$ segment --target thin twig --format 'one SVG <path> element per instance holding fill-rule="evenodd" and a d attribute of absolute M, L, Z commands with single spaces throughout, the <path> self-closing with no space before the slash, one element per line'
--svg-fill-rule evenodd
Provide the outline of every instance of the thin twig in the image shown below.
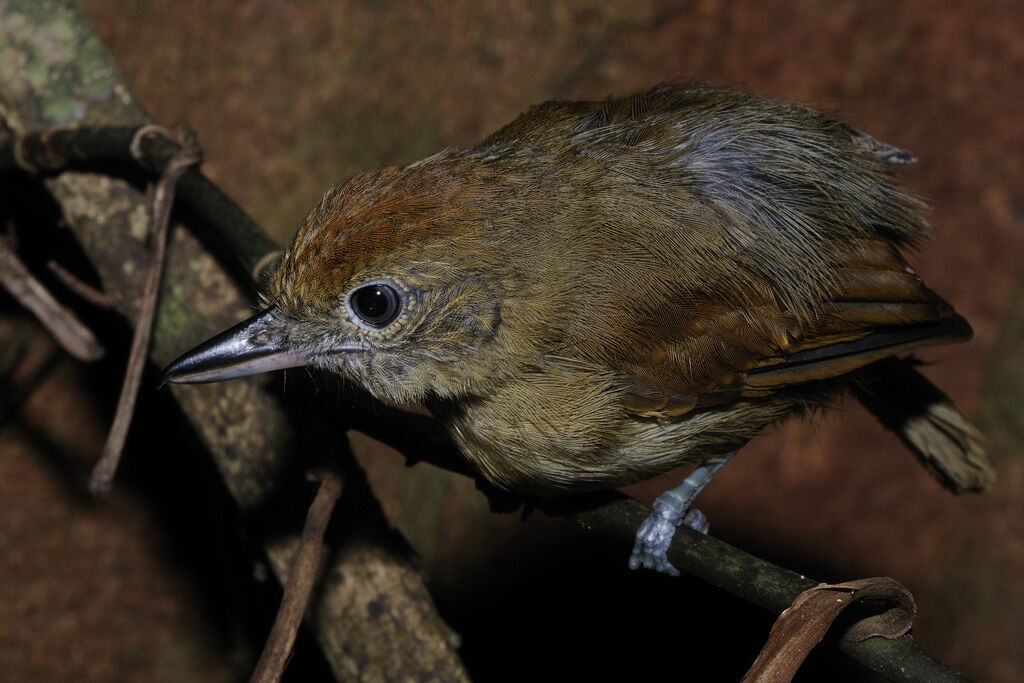
<path fill-rule="evenodd" d="M 0 284 L 20 303 L 32 312 L 54 337 L 60 346 L 77 359 L 88 362 L 96 361 L 104 355 L 105 350 L 98 342 L 94 334 L 68 309 L 60 304 L 50 293 L 31 273 L 20 260 L 5 237 L 0 237 Z"/>
<path fill-rule="evenodd" d="M 251 683 L 275 683 L 279 681 L 287 665 L 298 630 L 307 608 L 313 587 L 319 574 L 323 553 L 324 534 L 343 486 L 341 478 L 333 472 L 327 472 L 324 476 L 317 494 L 309 509 L 298 547 L 295 552 L 290 565 L 281 604 L 266 644 L 251 679 Z"/>
<path fill-rule="evenodd" d="M 179 150 L 179 144 L 153 126 L 76 126 L 29 132 L 0 139 L 0 171 L 19 169 L 32 173 L 47 173 L 104 161 L 136 163 L 149 171 L 160 173 Z M 258 284 L 262 280 L 267 268 L 269 254 L 276 253 L 279 247 L 248 214 L 239 207 L 196 167 L 185 172 L 178 185 L 178 195 L 208 222 L 213 231 L 237 256 L 243 266 Z"/>
<path fill-rule="evenodd" d="M 108 493 L 119 463 L 130 425 L 147 357 L 165 258 L 168 229 L 177 181 L 187 169 L 201 161 L 201 152 L 192 138 L 171 159 L 154 189 L 149 214 L 153 229 L 149 269 L 122 390 L 112 426 L 100 458 L 93 469 L 88 488 L 95 497 L 103 497 Z"/>
<path fill-rule="evenodd" d="M 63 285 L 82 299 L 100 308 L 109 308 L 111 304 L 105 293 L 83 281 L 62 266 L 57 261 L 51 260 L 47 264 L 48 268 Z"/>

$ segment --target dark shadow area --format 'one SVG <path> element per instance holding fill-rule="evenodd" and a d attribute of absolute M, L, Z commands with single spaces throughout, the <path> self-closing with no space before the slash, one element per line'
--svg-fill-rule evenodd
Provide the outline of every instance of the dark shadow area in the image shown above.
<path fill-rule="evenodd" d="M 441 613 L 463 638 L 462 655 L 473 679 L 483 681 L 555 680 L 636 680 L 669 674 L 683 680 L 738 681 L 756 657 L 774 622 L 774 615 L 689 576 L 674 578 L 626 568 L 627 548 L 607 543 L 599 535 L 575 528 L 567 521 L 565 531 L 536 539 L 528 545 L 510 547 L 483 572 L 466 577 L 457 593 L 436 595 Z M 881 680 L 861 670 L 829 646 L 817 648 L 798 675 L 797 681 L 868 681 Z M 819 576 L 833 573 L 826 568 L 815 567 Z"/>
<path fill-rule="evenodd" d="M 237 664 L 238 681 L 248 680 L 272 626 L 281 597 L 281 587 L 268 566 L 258 538 L 265 537 L 269 528 L 293 529 L 300 528 L 316 489 L 315 484 L 284 475 L 282 491 L 257 516 L 241 514 L 223 485 L 223 481 L 209 455 L 167 391 L 143 391 L 117 484 L 129 488 L 150 506 L 163 532 L 166 561 L 177 571 L 188 576 L 218 647 Z M 301 629 L 284 681 L 334 680 L 311 633 Z M 144 386 L 155 387 L 160 372 L 150 366 Z"/>

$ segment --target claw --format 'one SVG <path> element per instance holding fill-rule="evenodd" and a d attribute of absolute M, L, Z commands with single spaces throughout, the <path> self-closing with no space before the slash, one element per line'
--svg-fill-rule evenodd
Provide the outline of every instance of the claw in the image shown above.
<path fill-rule="evenodd" d="M 678 524 L 684 524 L 706 535 L 710 525 L 706 516 L 699 509 L 691 509 L 681 517 L 681 522 L 675 522 L 661 510 L 656 510 L 645 519 L 637 533 L 629 564 L 630 569 L 636 569 L 641 566 L 674 576 L 678 576 L 680 572 L 667 559 L 667 552 Z"/>
<path fill-rule="evenodd" d="M 706 515 L 696 508 L 692 508 L 687 512 L 681 523 L 699 532 L 706 535 L 710 527 L 710 523 Z"/>
<path fill-rule="evenodd" d="M 678 576 L 679 572 L 667 559 L 667 551 L 675 531 L 675 525 L 664 511 L 656 509 L 645 520 L 638 531 L 629 563 L 630 569 L 636 569 L 641 566 L 674 576 Z"/>
<path fill-rule="evenodd" d="M 665 492 L 656 499 L 652 506 L 652 512 L 639 527 L 628 565 L 633 570 L 641 566 L 677 577 L 680 573 L 667 559 L 667 552 L 676 529 L 680 524 L 684 524 L 702 533 L 707 533 L 709 523 L 707 517 L 698 510 L 690 508 L 694 498 L 733 455 L 729 455 L 710 459 L 696 469 L 679 487 Z"/>

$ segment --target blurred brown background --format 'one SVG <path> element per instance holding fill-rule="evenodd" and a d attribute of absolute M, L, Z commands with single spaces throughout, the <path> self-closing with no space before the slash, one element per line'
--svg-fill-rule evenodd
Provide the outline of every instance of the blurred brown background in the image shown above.
<path fill-rule="evenodd" d="M 665 80 L 706 80 L 833 109 L 857 127 L 917 154 L 921 162 L 901 172 L 906 185 L 932 202 L 936 239 L 912 259 L 921 276 L 974 324 L 976 338 L 969 345 L 925 351 L 926 373 L 977 419 L 990 438 L 1000 481 L 988 495 L 956 498 L 940 489 L 895 439 L 852 402 L 811 421 L 787 424 L 752 442 L 699 499 L 716 535 L 755 554 L 824 580 L 891 575 L 911 588 L 920 606 L 914 636 L 929 652 L 980 681 L 1024 681 L 1024 184 L 1024 20 L 1018 2 L 842 2 L 807 0 L 779 3 L 705 1 L 313 2 L 171 0 L 78 0 L 79 7 L 111 52 L 158 123 L 190 122 L 198 131 L 206 153 L 205 171 L 275 236 L 285 241 L 327 186 L 361 170 L 418 159 L 444 146 L 469 146 L 534 103 L 553 98 L 588 99 L 627 94 Z M 128 470 L 104 506 L 85 498 L 83 472 L 98 454 L 116 394 L 106 375 L 118 374 L 119 360 L 86 370 L 59 356 L 8 299 L 1 298 L 0 353 L 31 341 L 16 365 L 4 364 L 0 444 L 0 678 L 22 681 L 235 680 L 246 676 L 277 598 L 202 455 L 175 448 L 160 398 L 145 399 L 126 456 Z M 424 563 L 443 615 L 463 637 L 465 662 L 476 680 L 643 676 L 703 654 L 718 660 L 694 680 L 735 680 L 752 660 L 773 619 L 697 582 L 627 572 L 628 548 L 599 548 L 571 526 L 539 516 L 493 515 L 471 482 L 424 465 L 406 468 L 400 456 L 354 434 L 354 446 L 393 522 L 407 535 Z M 821 654 L 803 679 L 867 680 L 843 659 Z M 309 643 L 300 648 L 291 680 L 322 674 Z M 680 630 L 659 633 L 649 623 L 662 614 Z M 646 635 L 670 649 L 663 658 L 644 646 Z"/>

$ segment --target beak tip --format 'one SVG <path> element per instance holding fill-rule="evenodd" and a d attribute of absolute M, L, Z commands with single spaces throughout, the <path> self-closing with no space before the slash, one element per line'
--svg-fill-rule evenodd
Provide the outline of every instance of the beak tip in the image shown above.
<path fill-rule="evenodd" d="M 158 384 L 158 389 L 169 383 L 181 383 L 186 384 L 216 382 L 273 370 L 304 365 L 310 360 L 305 352 L 290 349 L 281 333 L 283 325 L 276 308 L 271 307 L 200 344 L 169 364 L 164 370 Z"/>
<path fill-rule="evenodd" d="M 169 364 L 163 370 L 155 388 L 160 389 L 169 383 L 178 383 L 182 378 L 183 370 L 187 370 L 186 363 L 182 362 L 189 358 L 189 354 L 185 354 Z"/>

